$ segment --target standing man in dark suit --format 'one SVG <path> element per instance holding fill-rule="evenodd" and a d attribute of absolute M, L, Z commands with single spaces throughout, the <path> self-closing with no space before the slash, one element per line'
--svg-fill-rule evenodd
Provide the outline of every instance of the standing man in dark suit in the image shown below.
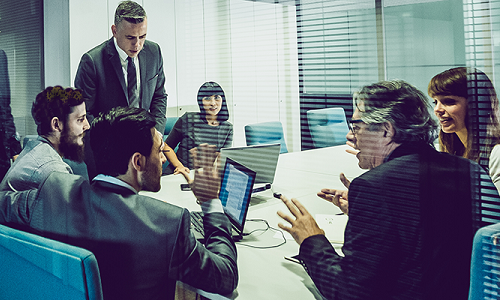
<path fill-rule="evenodd" d="M 165 127 L 166 119 L 167 95 L 165 91 L 165 77 L 163 67 L 163 61 L 159 45 L 146 39 L 147 29 L 147 18 L 145 10 L 134 1 L 125 1 L 120 3 L 115 12 L 114 23 L 111 27 L 113 37 L 87 52 L 82 56 L 75 79 L 75 87 L 83 90 L 90 121 L 101 112 L 106 112 L 115 107 L 126 106 L 143 108 L 151 113 L 155 117 L 157 130 L 163 132 Z M 92 152 L 86 147 L 86 161 L 90 178 L 96 175 Z"/>
<path fill-rule="evenodd" d="M 429 102 L 422 92 L 404 81 L 383 81 L 363 88 L 353 96 L 355 109 L 350 123 L 351 128 L 347 138 L 358 152 L 359 167 L 370 170 L 354 179 L 350 185 L 347 197 L 342 191 L 324 189 L 317 195 L 338 205 L 349 217 L 344 234 L 343 257 L 338 255 L 311 215 L 296 199 L 281 198 L 292 214 L 277 213 L 292 226 L 278 225 L 289 232 L 300 245 L 300 257 L 316 286 L 326 299 L 467 299 L 469 286 L 472 243 L 475 230 L 480 223 L 481 202 L 498 203 L 499 199 L 496 189 L 486 172 L 475 162 L 449 154 L 437 152 L 432 146 L 437 134 L 437 125 L 429 113 Z"/>
<path fill-rule="evenodd" d="M 10 105 L 11 101 L 10 85 L 8 72 L 7 57 L 4 51 L 0 49 L 0 122 L 1 126 L 0 145 L 0 181 L 1 181 L 10 167 L 10 161 L 11 159 L 15 160 L 21 151 L 21 146 L 17 136 Z"/>

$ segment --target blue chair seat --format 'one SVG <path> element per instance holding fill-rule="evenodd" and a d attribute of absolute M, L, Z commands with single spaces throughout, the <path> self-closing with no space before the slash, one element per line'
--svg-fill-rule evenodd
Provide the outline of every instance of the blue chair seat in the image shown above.
<path fill-rule="evenodd" d="M 245 126 L 245 133 L 247 146 L 255 145 L 268 144 L 274 144 L 279 143 L 281 146 L 280 153 L 286 153 L 288 152 L 284 136 L 282 124 L 278 120 L 273 122 L 267 122 L 251 124 Z"/>
<path fill-rule="evenodd" d="M 314 110 L 310 110 L 307 112 L 308 124 L 314 147 L 320 148 L 346 144 L 346 136 L 349 131 L 344 109 L 340 107 L 335 107 L 333 108 L 327 108 Z"/>
<path fill-rule="evenodd" d="M 165 141 L 168 136 L 168 135 L 179 118 L 180 117 L 167 117 L 167 119 L 164 132 L 163 140 Z M 168 174 L 167 169 L 168 165 L 170 164 L 168 160 L 162 165 L 162 173 L 164 174 Z M 177 152 L 178 146 L 179 145 L 177 145 L 174 150 L 174 152 Z"/>
<path fill-rule="evenodd" d="M 163 136 L 164 134 L 164 141 L 168 135 L 179 118 L 180 117 L 167 117 L 167 121 L 166 122 L 164 131 Z"/>
<path fill-rule="evenodd" d="M 90 251 L 5 226 L 0 224 L 0 290 L 2 299 L 45 299 L 92 300 L 103 299 L 99 270 L 95 256 Z"/>
<path fill-rule="evenodd" d="M 469 300 L 498 299 L 498 295 L 500 295 L 500 223 L 481 227 L 474 236 L 471 263 L 471 276 L 469 294 Z"/>

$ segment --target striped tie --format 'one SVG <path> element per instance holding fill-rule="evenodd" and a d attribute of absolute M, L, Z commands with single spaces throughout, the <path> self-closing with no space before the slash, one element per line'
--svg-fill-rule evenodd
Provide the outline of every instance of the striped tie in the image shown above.
<path fill-rule="evenodd" d="M 138 103 L 137 90 L 137 83 L 136 68 L 132 57 L 128 57 L 127 76 L 128 92 L 129 106 L 132 107 L 139 107 Z"/>

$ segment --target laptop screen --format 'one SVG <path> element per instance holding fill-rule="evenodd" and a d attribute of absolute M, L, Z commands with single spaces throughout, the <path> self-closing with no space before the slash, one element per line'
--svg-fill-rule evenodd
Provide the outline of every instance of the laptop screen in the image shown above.
<path fill-rule="evenodd" d="M 238 233 L 242 233 L 246 217 L 248 210 L 256 174 L 255 172 L 235 161 L 227 157 L 225 164 L 219 195 L 221 201 L 225 212 Z"/>
<path fill-rule="evenodd" d="M 221 148 L 221 166 L 224 166 L 225 160 L 226 158 L 230 158 L 244 165 L 257 173 L 255 183 L 273 183 L 276 169 L 280 152 L 281 144 L 270 144 L 249 146 L 228 148 Z"/>

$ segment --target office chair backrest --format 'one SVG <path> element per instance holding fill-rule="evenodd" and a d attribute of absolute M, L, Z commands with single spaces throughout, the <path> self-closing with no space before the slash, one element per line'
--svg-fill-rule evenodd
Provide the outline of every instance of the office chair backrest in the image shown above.
<path fill-rule="evenodd" d="M 38 137 L 38 135 L 26 135 L 23 140 L 23 145 L 22 143 L 23 148 L 26 146 L 29 141 L 36 140 Z"/>
<path fill-rule="evenodd" d="M 167 118 L 164 131 L 164 140 L 168 135 L 179 118 L 180 117 L 167 117 Z"/>
<path fill-rule="evenodd" d="M 309 129 L 315 148 L 320 148 L 346 144 L 346 136 L 349 131 L 344 109 L 340 107 L 334 107 L 332 108 L 328 108 L 313 110 L 309 110 L 307 114 Z"/>
<path fill-rule="evenodd" d="M 266 144 L 273 144 L 280 143 L 281 147 L 280 153 L 286 153 L 288 152 L 284 136 L 282 124 L 278 120 L 273 122 L 267 122 L 251 124 L 245 126 L 245 134 L 247 147 L 248 146 Z"/>
<path fill-rule="evenodd" d="M 471 276 L 469 294 L 469 300 L 498 299 L 498 295 L 500 294 L 500 223 L 489 225 L 479 229 L 474 236 L 471 263 Z"/>
<path fill-rule="evenodd" d="M 167 119 L 164 132 L 163 140 L 165 141 L 173 127 L 179 118 L 180 117 L 167 117 Z M 164 164 L 162 166 L 162 172 L 164 175 L 170 173 L 165 173 L 170 163 L 167 159 Z M 177 152 L 179 144 L 175 147 L 174 148 L 174 152 Z"/>
<path fill-rule="evenodd" d="M 32 234 L 0 225 L 0 299 L 51 299 L 86 300 L 103 299 L 99 272 L 96 258 L 90 251 Z"/>

